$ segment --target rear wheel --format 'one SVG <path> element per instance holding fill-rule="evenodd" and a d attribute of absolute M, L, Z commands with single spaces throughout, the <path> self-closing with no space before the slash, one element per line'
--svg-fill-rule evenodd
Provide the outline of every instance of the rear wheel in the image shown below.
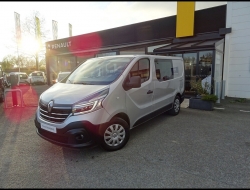
<path fill-rule="evenodd" d="M 129 131 L 129 126 L 125 120 L 115 117 L 117 118 L 113 118 L 107 125 L 103 126 L 101 126 L 101 131 L 100 144 L 102 147 L 103 148 L 108 151 L 115 151 L 120 149 L 124 147 L 128 141 L 129 139 L 130 134 Z"/>
<path fill-rule="evenodd" d="M 180 111 L 180 106 L 181 102 L 180 101 L 180 97 L 178 96 L 176 96 L 174 100 L 172 109 L 167 112 L 171 115 L 178 115 Z"/>

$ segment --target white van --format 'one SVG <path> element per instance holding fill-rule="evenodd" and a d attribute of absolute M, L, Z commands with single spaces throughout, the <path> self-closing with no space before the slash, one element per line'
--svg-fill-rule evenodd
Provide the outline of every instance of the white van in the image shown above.
<path fill-rule="evenodd" d="M 106 150 L 111 151 L 121 149 L 128 141 L 131 129 L 162 113 L 167 111 L 172 115 L 177 115 L 180 110 L 180 105 L 184 99 L 184 66 L 183 59 L 179 57 L 160 56 L 150 55 L 119 55 L 94 58 L 89 59 L 64 79 L 51 87 L 41 94 L 35 120 L 38 135 L 48 141 L 55 144 L 68 147 L 86 147 L 98 143 Z"/>

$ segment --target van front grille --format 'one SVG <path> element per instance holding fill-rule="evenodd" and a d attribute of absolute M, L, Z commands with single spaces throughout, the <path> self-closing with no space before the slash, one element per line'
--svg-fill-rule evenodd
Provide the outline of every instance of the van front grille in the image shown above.
<path fill-rule="evenodd" d="M 61 107 L 58 105 L 52 108 L 51 112 L 49 113 L 48 109 L 46 105 L 40 102 L 39 105 L 40 109 L 39 107 L 40 116 L 42 119 L 55 123 L 60 123 L 64 122 L 67 117 L 72 113 L 72 108 L 68 106 L 69 107 L 65 106 Z"/>

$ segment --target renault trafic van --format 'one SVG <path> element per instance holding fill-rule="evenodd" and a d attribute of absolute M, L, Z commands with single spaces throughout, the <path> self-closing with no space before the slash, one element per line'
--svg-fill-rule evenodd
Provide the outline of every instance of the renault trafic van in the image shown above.
<path fill-rule="evenodd" d="M 118 55 L 114 56 L 101 57 L 88 59 L 65 78 L 42 93 L 40 97 L 35 119 L 35 123 L 38 135 L 49 142 L 62 146 L 71 147 L 86 147 L 97 143 L 101 145 L 105 150 L 112 151 L 118 150 L 125 146 L 129 139 L 131 129 L 166 111 L 172 115 L 177 115 L 180 111 L 180 105 L 184 99 L 184 66 L 183 59 L 178 57 L 147 55 Z"/>

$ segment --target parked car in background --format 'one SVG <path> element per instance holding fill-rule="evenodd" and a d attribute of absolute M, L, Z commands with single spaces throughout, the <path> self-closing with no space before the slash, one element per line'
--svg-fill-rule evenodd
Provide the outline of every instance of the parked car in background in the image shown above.
<path fill-rule="evenodd" d="M 54 84 L 61 81 L 62 80 L 68 76 L 71 72 L 59 72 L 57 77 L 55 81 L 54 79 L 52 82 Z"/>
<path fill-rule="evenodd" d="M 0 103 L 4 101 L 4 89 L 5 91 L 4 84 L 4 80 L 3 73 L 1 65 L 0 66 Z"/>
<path fill-rule="evenodd" d="M 30 85 L 29 79 L 27 73 L 23 72 L 12 72 L 8 74 L 10 75 L 14 75 L 12 74 L 19 75 L 19 81 L 20 79 L 19 84 L 20 85 Z"/>
<path fill-rule="evenodd" d="M 47 82 L 47 78 L 44 72 L 42 71 L 35 71 L 29 74 L 29 82 L 31 85 L 38 84 L 46 84 Z"/>
<path fill-rule="evenodd" d="M 9 74 L 10 73 L 3 73 L 4 86 L 7 88 L 10 87 Z"/>

